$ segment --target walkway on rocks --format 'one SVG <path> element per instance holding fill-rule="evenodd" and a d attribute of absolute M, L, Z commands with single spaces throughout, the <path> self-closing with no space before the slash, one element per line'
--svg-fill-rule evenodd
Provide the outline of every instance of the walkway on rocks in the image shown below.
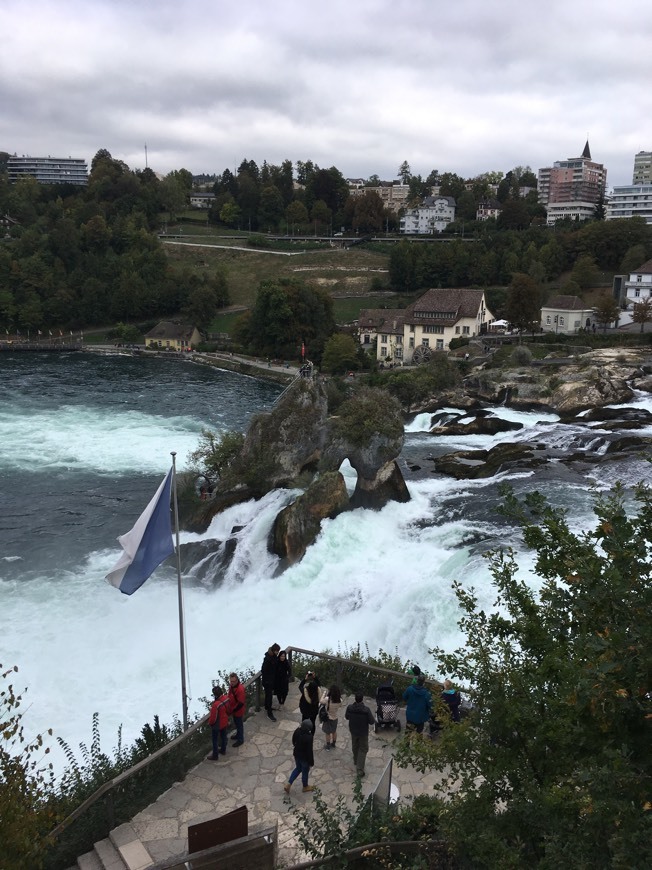
<path fill-rule="evenodd" d="M 279 866 L 288 866 L 306 859 L 295 836 L 293 806 L 304 808 L 312 805 L 313 793 L 303 793 L 300 778 L 294 783 L 289 798 L 282 788 L 294 766 L 291 737 L 300 720 L 297 689 L 293 684 L 284 709 L 275 712 L 277 722 L 272 722 L 263 710 L 245 721 L 245 744 L 237 748 L 229 747 L 219 761 L 204 760 L 186 776 L 183 782 L 175 784 L 154 803 L 138 814 L 125 829 L 132 828 L 140 843 L 131 844 L 133 852 L 142 855 L 142 845 L 155 863 L 180 855 L 186 851 L 188 825 L 210 820 L 243 805 L 248 806 L 250 830 L 278 824 L 279 842 Z M 355 775 L 348 724 L 343 711 L 352 698 L 343 698 L 337 734 L 337 745 L 334 750 L 326 751 L 324 737 L 318 722 L 314 744 L 315 764 L 309 781 L 321 791 L 327 803 L 332 806 L 339 795 L 352 798 Z M 394 743 L 404 732 L 404 710 L 399 710 L 402 727 L 400 734 L 394 729 L 370 730 L 363 794 L 367 795 L 373 790 L 392 755 Z M 431 791 L 438 774 L 421 774 L 412 768 L 403 769 L 393 766 L 393 781 L 403 800 Z M 365 702 L 375 714 L 375 701 L 365 698 Z M 142 859 L 134 867 L 140 869 L 148 866 Z M 211 748 L 207 739 L 207 753 Z"/>

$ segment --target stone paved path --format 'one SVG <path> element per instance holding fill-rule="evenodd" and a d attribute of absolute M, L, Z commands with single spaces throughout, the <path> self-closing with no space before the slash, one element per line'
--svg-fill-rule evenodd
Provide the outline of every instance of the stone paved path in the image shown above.
<path fill-rule="evenodd" d="M 275 712 L 277 722 L 272 722 L 262 710 L 245 721 L 245 744 L 235 749 L 229 744 L 226 755 L 216 762 L 205 760 L 190 772 L 184 781 L 175 785 L 133 819 L 132 825 L 155 862 L 182 854 L 187 846 L 187 825 L 212 819 L 244 804 L 248 806 L 250 830 L 279 823 L 279 866 L 287 866 L 306 859 L 295 837 L 293 806 L 310 807 L 314 795 L 302 792 L 300 779 L 293 784 L 290 796 L 286 796 L 283 786 L 294 766 L 291 737 L 300 720 L 297 688 L 292 685 L 285 708 Z M 328 802 L 332 803 L 339 795 L 352 796 L 355 773 L 351 752 L 348 724 L 344 718 L 344 709 L 353 698 L 343 698 L 335 750 L 326 751 L 324 736 L 318 723 L 314 745 L 315 763 L 309 782 L 319 788 Z M 395 741 L 404 733 L 405 719 L 401 709 L 401 735 L 394 729 L 380 730 L 376 736 L 370 728 L 369 747 L 363 789 L 365 795 L 372 791 L 392 754 Z M 436 774 L 423 775 L 411 768 L 403 769 L 393 766 L 393 780 L 403 800 L 432 790 Z M 371 699 L 364 700 L 375 714 L 375 702 Z"/>

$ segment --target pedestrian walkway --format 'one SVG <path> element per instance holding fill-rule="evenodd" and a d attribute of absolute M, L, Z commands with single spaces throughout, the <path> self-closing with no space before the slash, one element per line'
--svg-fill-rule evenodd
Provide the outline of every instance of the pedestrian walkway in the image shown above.
<path fill-rule="evenodd" d="M 299 693 L 292 685 L 285 708 L 275 712 L 277 722 L 272 722 L 263 710 L 245 721 L 245 744 L 237 748 L 229 747 L 219 761 L 205 760 L 190 772 L 183 782 L 175 784 L 154 803 L 134 817 L 131 824 L 135 833 L 155 863 L 186 852 L 188 826 L 214 818 L 243 805 L 248 807 L 250 829 L 278 825 L 279 845 L 279 866 L 288 866 L 306 859 L 296 839 L 293 807 L 310 808 L 314 793 L 303 793 L 300 779 L 294 782 L 289 798 L 282 788 L 294 766 L 291 737 L 301 718 L 298 707 Z M 339 794 L 352 799 L 355 776 L 348 723 L 344 718 L 345 707 L 353 698 L 343 698 L 337 734 L 337 745 L 334 750 L 326 751 L 324 737 L 318 722 L 314 742 L 315 765 L 310 774 L 310 782 L 320 790 L 329 806 L 333 806 Z M 392 755 L 395 742 L 402 737 L 405 720 L 401 710 L 402 729 L 400 734 L 394 729 L 381 730 L 377 735 L 371 727 L 363 790 L 365 796 L 373 790 Z M 404 769 L 393 766 L 393 782 L 403 800 L 431 791 L 439 774 L 422 774 L 411 768 Z M 375 701 L 365 698 L 365 702 L 375 714 Z M 210 739 L 207 734 L 207 754 L 210 750 Z"/>

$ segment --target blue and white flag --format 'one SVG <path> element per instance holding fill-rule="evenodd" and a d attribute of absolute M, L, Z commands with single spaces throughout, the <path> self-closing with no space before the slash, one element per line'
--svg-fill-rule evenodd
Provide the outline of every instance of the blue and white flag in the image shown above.
<path fill-rule="evenodd" d="M 171 524 L 170 497 L 172 477 L 171 468 L 154 496 L 131 530 L 118 538 L 124 552 L 112 571 L 106 575 L 107 581 L 125 594 L 130 595 L 138 589 L 164 560 L 174 553 Z"/>

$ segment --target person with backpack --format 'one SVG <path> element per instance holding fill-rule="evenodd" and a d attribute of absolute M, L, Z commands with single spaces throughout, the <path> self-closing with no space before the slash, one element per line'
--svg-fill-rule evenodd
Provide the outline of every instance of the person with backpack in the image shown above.
<path fill-rule="evenodd" d="M 304 719 L 299 727 L 294 732 L 292 738 L 295 767 L 290 776 L 288 781 L 284 786 L 285 793 L 289 795 L 292 784 L 300 774 L 302 778 L 303 792 L 310 792 L 314 790 L 314 786 L 308 784 L 310 768 L 314 766 L 313 740 L 314 734 L 314 725 L 309 719 Z"/>
<path fill-rule="evenodd" d="M 273 698 L 277 667 L 277 657 L 281 646 L 274 642 L 269 648 L 265 654 L 261 668 L 261 680 L 264 692 L 264 704 L 267 715 L 269 719 L 275 722 L 276 718 L 273 713 Z"/>
<path fill-rule="evenodd" d="M 212 730 L 212 745 L 213 749 L 212 754 L 208 755 L 206 759 L 215 761 L 219 759 L 219 755 L 224 755 L 226 751 L 228 722 L 231 711 L 231 702 L 229 696 L 223 692 L 222 687 L 216 686 L 212 689 L 214 700 L 211 706 L 209 717 L 209 724 Z M 221 745 L 218 750 L 218 738 Z"/>
<path fill-rule="evenodd" d="M 444 688 L 441 694 L 441 699 L 448 707 L 453 722 L 460 723 L 460 713 L 461 695 L 454 687 L 452 682 L 447 678 L 444 682 Z"/>
<path fill-rule="evenodd" d="M 229 677 L 229 690 L 228 694 L 232 707 L 231 707 L 234 725 L 236 730 L 234 739 L 232 745 L 236 747 L 244 744 L 244 731 L 243 727 L 244 717 L 246 710 L 246 702 L 245 689 L 236 673 L 231 673 Z"/>

